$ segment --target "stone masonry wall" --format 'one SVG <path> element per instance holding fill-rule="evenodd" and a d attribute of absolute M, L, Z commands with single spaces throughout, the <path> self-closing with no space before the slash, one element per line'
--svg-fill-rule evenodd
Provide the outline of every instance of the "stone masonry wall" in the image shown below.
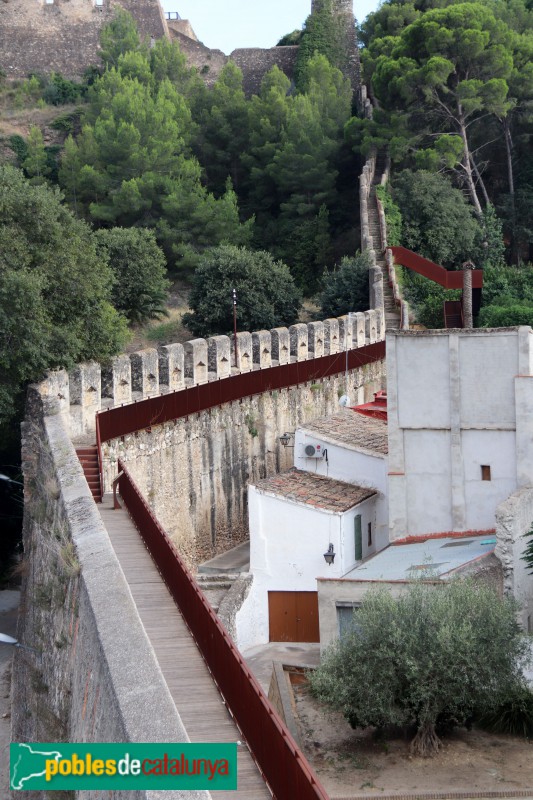
<path fill-rule="evenodd" d="M 212 86 L 216 81 L 225 65 L 229 59 L 221 50 L 211 49 L 194 39 L 190 38 L 180 31 L 171 30 L 171 38 L 179 44 L 181 50 L 187 58 L 187 62 L 190 67 L 194 67 L 198 70 L 207 86 Z"/>
<path fill-rule="evenodd" d="M 148 39 L 168 36 L 168 31 L 159 0 L 104 0 L 104 6 L 96 6 L 94 0 L 55 0 L 50 5 L 41 0 L 2 0 L 0 11 L 0 65 L 10 78 L 26 77 L 31 72 L 61 72 L 66 78 L 79 78 L 87 66 L 98 63 L 99 36 L 102 26 L 111 20 L 116 9 L 122 7 L 131 13 L 137 22 L 141 36 Z"/>
<path fill-rule="evenodd" d="M 338 409 L 338 398 L 345 393 L 345 376 L 341 375 L 315 383 L 262 394 L 217 408 L 109 442 L 103 447 L 108 484 L 115 471 L 118 457 L 126 463 L 141 491 L 165 529 L 177 543 L 188 564 L 193 566 L 247 538 L 247 486 L 292 466 L 293 450 L 280 445 L 279 438 L 285 431 L 294 431 L 296 427 Z M 381 362 L 350 372 L 347 392 L 357 402 L 367 402 L 382 385 Z"/>
<path fill-rule="evenodd" d="M 251 48 L 233 50 L 230 57 L 243 72 L 243 84 L 246 95 L 259 94 L 263 78 L 272 67 L 276 66 L 292 80 L 294 73 L 299 46 L 287 46 L 283 47 L 274 47 L 269 49 Z"/>
<path fill-rule="evenodd" d="M 246 489 L 249 481 L 266 477 L 290 465 L 291 450 L 283 450 L 278 437 L 302 423 L 336 410 L 339 396 L 348 393 L 354 404 L 369 400 L 382 384 L 383 362 L 378 362 L 349 372 L 347 389 L 344 373 L 309 384 L 255 396 L 130 435 L 103 445 L 104 491 L 109 492 L 117 470 L 118 457 L 123 458 L 165 528 L 174 537 L 192 565 L 236 543 L 246 536 Z M 95 362 L 78 366 L 69 374 L 62 371 L 52 373 L 40 388 L 49 400 L 57 401 L 60 413 L 75 443 L 95 443 L 95 414 L 105 409 L 245 373 L 337 353 L 383 340 L 385 332 L 382 312 L 373 311 L 267 331 L 237 333 L 238 369 L 235 365 L 234 339 L 221 335 L 119 356 L 103 367 Z"/>
<path fill-rule="evenodd" d="M 23 431 L 23 467 L 25 482 L 24 537 L 24 569 L 18 639 L 33 650 L 16 650 L 13 671 L 12 740 L 36 742 L 87 741 L 187 742 L 188 738 L 162 676 L 106 532 L 89 491 L 57 403 L 34 387 L 30 389 Z M 114 798 L 162 800 L 161 793 L 120 791 L 108 794 Z M 29 792 L 28 800 L 44 800 L 50 792 Z M 100 792 L 86 791 L 87 800 L 101 796 Z M 208 793 L 197 792 L 192 797 L 208 799 Z M 184 792 L 171 792 L 174 800 L 184 797 Z"/>

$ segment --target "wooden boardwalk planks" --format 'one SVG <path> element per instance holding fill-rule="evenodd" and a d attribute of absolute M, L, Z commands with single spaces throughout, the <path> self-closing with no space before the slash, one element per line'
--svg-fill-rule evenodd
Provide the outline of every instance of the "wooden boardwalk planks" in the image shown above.
<path fill-rule="evenodd" d="M 107 495 L 98 509 L 107 530 L 164 677 L 191 742 L 235 742 L 241 740 L 241 735 L 226 707 L 201 655 L 179 611 L 161 578 L 135 527 L 124 510 L 113 511 L 111 498 Z M 216 798 L 234 798 L 238 800 L 269 800 L 271 795 L 247 747 L 243 745 L 238 748 L 238 789 L 234 792 L 216 792 Z"/>

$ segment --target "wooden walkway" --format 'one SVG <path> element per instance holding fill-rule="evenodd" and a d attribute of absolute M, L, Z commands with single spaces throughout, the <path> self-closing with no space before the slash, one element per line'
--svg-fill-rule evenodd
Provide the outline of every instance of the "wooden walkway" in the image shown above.
<path fill-rule="evenodd" d="M 236 742 L 241 740 L 241 735 L 228 711 L 200 653 L 178 609 L 161 578 L 142 540 L 126 511 L 112 509 L 112 497 L 107 494 L 99 507 L 100 513 L 129 586 L 145 629 L 168 687 L 191 742 Z M 238 790 L 230 792 L 216 792 L 212 797 L 240 800 L 270 800 L 271 795 L 247 747 L 243 745 L 238 747 Z"/>

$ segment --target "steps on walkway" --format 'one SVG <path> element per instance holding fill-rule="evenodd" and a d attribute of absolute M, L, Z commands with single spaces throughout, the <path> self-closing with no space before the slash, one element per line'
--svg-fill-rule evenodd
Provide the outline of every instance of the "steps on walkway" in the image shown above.
<path fill-rule="evenodd" d="M 376 186 L 380 185 L 382 176 L 386 165 L 386 154 L 382 151 L 378 153 L 376 163 L 376 170 L 370 194 L 368 205 L 369 231 L 372 238 L 374 250 L 376 254 L 376 263 L 381 267 L 383 275 L 383 284 L 385 319 L 385 325 L 386 329 L 400 329 L 401 314 L 394 300 L 392 289 L 389 282 L 388 270 L 382 249 L 381 233 L 376 198 Z"/>
<path fill-rule="evenodd" d="M 89 488 L 96 502 L 102 502 L 100 472 L 99 470 L 97 444 L 81 447 L 76 449 L 76 453 L 83 469 Z"/>

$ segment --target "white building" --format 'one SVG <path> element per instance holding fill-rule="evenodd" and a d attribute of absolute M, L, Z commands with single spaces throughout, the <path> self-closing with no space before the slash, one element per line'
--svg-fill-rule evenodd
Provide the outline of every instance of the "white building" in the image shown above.
<path fill-rule="evenodd" d="M 388 423 L 347 409 L 296 430 L 294 441 L 294 470 L 249 487 L 251 591 L 236 617 L 238 644 L 242 649 L 271 640 L 329 642 L 339 631 L 344 609 L 352 610 L 372 583 L 380 582 L 397 591 L 412 578 L 421 545 L 438 556 L 437 579 L 445 580 L 450 573 L 477 571 L 501 590 L 513 593 L 522 605 L 522 625 L 531 630 L 533 615 L 533 584 L 520 557 L 525 545 L 523 537 L 533 525 L 533 333 L 529 327 L 485 330 L 396 331 L 387 335 L 387 365 Z M 327 565 L 323 555 L 331 546 L 336 555 L 333 565 Z"/>
<path fill-rule="evenodd" d="M 248 496 L 250 537 L 250 571 L 254 576 L 249 595 L 236 616 L 237 640 L 242 649 L 269 641 L 319 641 L 317 577 L 340 578 L 359 563 L 388 544 L 387 469 L 387 422 L 365 417 L 349 409 L 342 409 L 333 416 L 315 421 L 296 431 L 294 441 L 294 469 L 249 486 Z M 326 562 L 325 555 L 331 547 L 335 557 L 332 565 Z"/>
<path fill-rule="evenodd" d="M 496 508 L 519 488 L 533 484 L 533 333 L 529 327 L 503 329 L 409 331 L 387 334 L 389 459 L 389 519 L 391 541 L 411 535 L 496 528 Z"/>

